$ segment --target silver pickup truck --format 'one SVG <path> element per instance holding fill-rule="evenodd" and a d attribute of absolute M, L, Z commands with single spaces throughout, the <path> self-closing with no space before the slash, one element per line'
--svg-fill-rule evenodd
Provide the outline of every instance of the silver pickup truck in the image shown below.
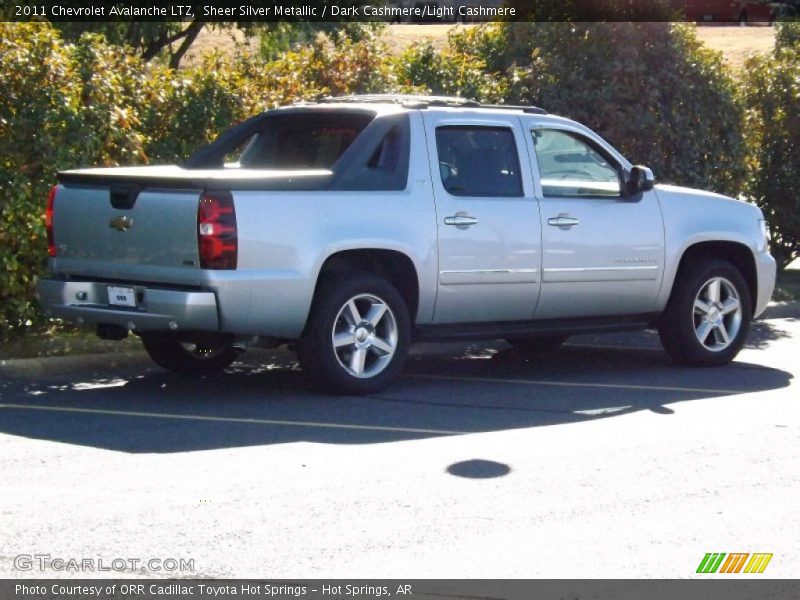
<path fill-rule="evenodd" d="M 580 124 L 533 107 L 491 106 L 450 98 L 378 95 L 344 97 L 272 110 L 239 124 L 180 165 L 62 171 L 46 205 L 51 274 L 38 286 L 42 305 L 52 315 L 96 328 L 99 336 L 115 340 L 136 332 L 155 363 L 173 371 L 194 373 L 226 368 L 246 347 L 295 343 L 302 368 L 328 388 L 343 393 L 371 393 L 384 387 L 401 370 L 411 340 L 502 338 L 521 348 L 554 351 L 570 334 L 655 327 L 670 357 L 686 365 L 722 365 L 732 360 L 744 343 L 751 319 L 763 311 L 774 289 L 775 263 L 768 251 L 768 230 L 761 211 L 751 204 L 713 193 L 655 184 L 651 170 L 629 162 L 598 135 Z"/>

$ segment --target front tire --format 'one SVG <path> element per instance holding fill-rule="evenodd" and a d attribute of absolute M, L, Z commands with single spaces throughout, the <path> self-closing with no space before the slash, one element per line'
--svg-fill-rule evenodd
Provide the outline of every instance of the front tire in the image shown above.
<path fill-rule="evenodd" d="M 706 259 L 686 265 L 679 274 L 672 296 L 659 324 L 659 336 L 666 351 L 676 363 L 692 366 L 719 366 L 731 362 L 745 343 L 752 317 L 752 308 L 750 290 L 739 270 L 729 262 L 716 259 Z"/>
<path fill-rule="evenodd" d="M 226 368 L 235 360 L 239 353 L 225 337 L 211 334 L 179 335 L 164 333 L 141 333 L 141 339 L 145 349 L 153 361 L 158 365 L 170 371 L 183 374 L 197 374 L 218 372 Z"/>
<path fill-rule="evenodd" d="M 384 279 L 371 274 L 332 277 L 321 283 L 305 332 L 298 346 L 298 356 L 302 369 L 309 373 L 319 386 L 337 393 L 359 395 L 374 393 L 385 388 L 400 372 L 408 354 L 411 326 L 406 304 L 396 289 Z"/>

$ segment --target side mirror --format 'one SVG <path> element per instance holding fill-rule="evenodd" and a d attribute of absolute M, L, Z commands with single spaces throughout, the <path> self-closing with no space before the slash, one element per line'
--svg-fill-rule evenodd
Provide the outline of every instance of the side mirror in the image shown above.
<path fill-rule="evenodd" d="M 650 168 L 640 165 L 636 165 L 631 168 L 626 180 L 626 192 L 628 196 L 634 196 L 646 191 L 652 190 L 655 182 L 654 174 Z"/>

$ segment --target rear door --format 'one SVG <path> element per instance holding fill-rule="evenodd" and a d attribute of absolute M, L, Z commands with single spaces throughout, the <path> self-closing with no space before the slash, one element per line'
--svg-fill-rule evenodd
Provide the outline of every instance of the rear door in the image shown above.
<path fill-rule="evenodd" d="M 466 115 L 442 110 L 423 112 L 436 203 L 439 259 L 438 286 L 434 323 L 505 321 L 532 319 L 535 310 L 540 284 L 541 238 L 538 207 L 527 162 L 525 142 L 517 115 Z"/>
<path fill-rule="evenodd" d="M 527 141 L 537 177 L 535 184 L 540 199 L 543 249 L 542 288 L 535 318 L 589 317 L 647 313 L 653 310 L 663 274 L 664 262 L 664 231 L 658 199 L 652 190 L 631 198 L 622 194 L 623 164 L 604 146 L 583 131 L 562 124 L 538 123 L 533 117 L 523 117 Z"/>

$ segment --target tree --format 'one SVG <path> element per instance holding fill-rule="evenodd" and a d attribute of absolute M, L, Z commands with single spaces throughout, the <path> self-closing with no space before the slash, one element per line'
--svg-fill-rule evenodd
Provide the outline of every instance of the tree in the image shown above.
<path fill-rule="evenodd" d="M 303 42 L 312 39 L 316 32 L 346 30 L 351 38 L 355 37 L 361 24 L 340 22 L 319 22 L 319 17 L 314 15 L 283 18 L 273 16 L 262 21 L 227 21 L 205 20 L 203 3 L 187 2 L 181 9 L 191 8 L 191 17 L 181 20 L 141 20 L 137 17 L 122 17 L 117 21 L 102 22 L 86 21 L 76 22 L 53 19 L 53 24 L 67 41 L 77 41 L 83 33 L 102 33 L 111 44 L 127 46 L 146 62 L 167 53 L 170 68 L 178 68 L 182 59 L 205 27 L 224 29 L 238 28 L 247 35 L 259 35 L 262 39 L 262 51 L 270 59 L 287 50 L 297 41 Z M 321 16 L 323 5 L 335 4 L 340 9 L 354 8 L 375 2 L 375 0 L 322 0 L 314 5 Z M 262 7 L 274 9 L 274 3 L 269 0 L 254 0 L 248 4 L 254 8 Z M 281 7 L 307 7 L 308 3 L 302 0 L 283 0 Z M 85 6 L 84 1 L 61 0 L 61 6 Z M 104 2 L 104 6 L 130 7 L 129 3 Z M 7 9 L 0 9 L 0 17 L 7 13 Z"/>
<path fill-rule="evenodd" d="M 167 62 L 171 68 L 178 68 L 182 59 L 206 24 L 197 20 L 185 21 L 164 21 L 148 22 L 132 21 L 98 22 L 54 22 L 53 24 L 67 41 L 76 41 L 86 32 L 103 34 L 110 43 L 130 47 L 142 60 L 149 61 L 166 51 L 169 57 Z M 223 25 L 215 24 L 216 28 Z"/>
<path fill-rule="evenodd" d="M 540 105 L 551 112 L 567 116 L 590 126 L 623 151 L 631 162 L 651 165 L 660 181 L 710 189 L 735 196 L 740 194 L 745 177 L 745 142 L 743 134 L 743 109 L 738 101 L 736 84 L 725 68 L 720 55 L 705 48 L 689 26 L 666 23 L 521 23 L 507 24 L 507 35 L 516 51 L 513 57 L 522 73 L 509 93 L 508 102 Z"/>

